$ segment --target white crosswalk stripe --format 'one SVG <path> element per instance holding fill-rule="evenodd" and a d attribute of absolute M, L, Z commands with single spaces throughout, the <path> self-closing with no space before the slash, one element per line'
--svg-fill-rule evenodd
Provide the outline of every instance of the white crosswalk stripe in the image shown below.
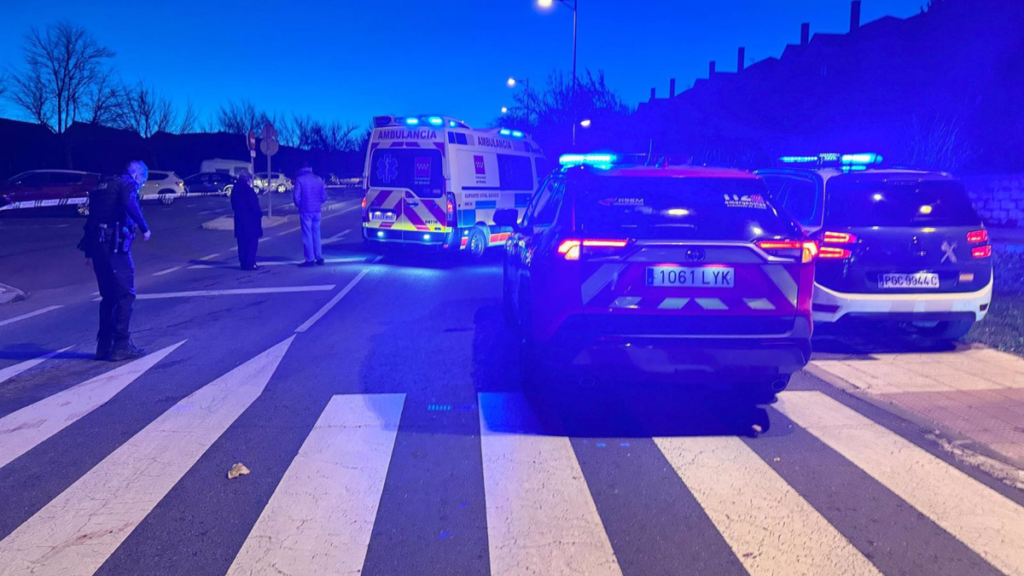
<path fill-rule="evenodd" d="M 156 352 L 37 402 L 0 419 L 0 467 L 4 466 L 105 403 L 185 342 L 181 342 Z"/>
<path fill-rule="evenodd" d="M 973 479 L 903 438 L 823 394 L 816 392 L 791 392 L 784 395 L 777 408 L 782 412 L 906 501 L 1002 571 L 1017 576 L 1024 576 L 1024 508 Z"/>
<path fill-rule="evenodd" d="M 88 575 L 94 573 L 201 456 L 262 392 L 291 343 L 291 337 L 183 399 L 120 447 L 3 540 L 0 544 L 0 575 L 9 576 L 36 574 Z"/>
<path fill-rule="evenodd" d="M 479 397 L 482 453 L 491 573 L 505 575 L 548 575 L 577 574 L 594 576 L 622 574 L 569 439 L 562 437 L 494 430 L 489 425 L 489 418 L 499 418 L 522 430 L 539 430 L 529 405 L 521 394 L 481 393 Z"/>
<path fill-rule="evenodd" d="M 697 437 L 693 438 L 656 438 L 655 442 L 694 495 L 751 576 L 785 574 L 789 576 L 876 575 L 878 570 L 808 503 L 740 439 L 731 437 Z"/>
<path fill-rule="evenodd" d="M 0 369 L 0 384 L 56 356 L 74 347 L 70 346 L 60 350 L 54 351 L 20 363 Z"/>
<path fill-rule="evenodd" d="M 285 474 L 228 572 L 229 576 L 267 574 L 358 574 L 362 568 L 386 477 L 404 403 L 404 394 L 336 396 L 332 398 Z"/>

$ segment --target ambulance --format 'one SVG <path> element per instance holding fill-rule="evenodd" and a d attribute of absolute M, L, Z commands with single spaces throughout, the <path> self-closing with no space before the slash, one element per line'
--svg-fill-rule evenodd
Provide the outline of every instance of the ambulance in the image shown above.
<path fill-rule="evenodd" d="M 512 228 L 496 226 L 492 217 L 498 209 L 515 209 L 521 217 L 536 190 L 539 179 L 544 176 L 542 151 L 528 136 L 519 131 L 502 128 L 477 130 L 456 119 L 441 116 L 375 117 L 364 170 L 365 193 L 362 204 L 363 237 L 369 243 L 392 243 L 427 246 L 450 251 L 465 251 L 474 257 L 482 257 L 487 247 L 503 245 Z"/>

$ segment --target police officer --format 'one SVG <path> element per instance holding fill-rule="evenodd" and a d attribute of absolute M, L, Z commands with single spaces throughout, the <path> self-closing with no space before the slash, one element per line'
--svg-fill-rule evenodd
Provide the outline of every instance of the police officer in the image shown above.
<path fill-rule="evenodd" d="M 104 182 L 89 194 L 89 214 L 85 227 L 85 235 L 80 246 L 92 261 L 101 297 L 100 310 L 100 323 L 97 339 L 96 360 L 118 361 L 139 358 L 146 352 L 135 347 L 130 337 L 129 326 L 136 294 L 134 284 L 135 269 L 131 256 L 131 247 L 138 227 L 147 242 L 152 236 L 139 204 L 138 191 L 148 177 L 148 167 L 141 161 L 135 160 L 126 164 L 126 173 Z"/>

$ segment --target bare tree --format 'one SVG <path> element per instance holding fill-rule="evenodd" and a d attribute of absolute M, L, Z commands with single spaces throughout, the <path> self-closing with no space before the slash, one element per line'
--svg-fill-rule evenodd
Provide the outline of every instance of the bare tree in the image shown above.
<path fill-rule="evenodd" d="M 361 147 L 358 133 L 359 127 L 354 124 L 343 124 L 339 122 L 334 122 L 326 124 L 316 120 L 309 116 L 293 116 L 293 122 L 296 133 L 296 147 L 301 149 L 330 152 L 349 151 L 356 151 Z"/>
<path fill-rule="evenodd" d="M 932 114 L 920 113 L 914 115 L 909 141 L 904 150 L 903 163 L 911 166 L 955 172 L 977 156 L 979 151 L 964 133 L 964 121 L 958 114 Z"/>
<path fill-rule="evenodd" d="M 140 82 L 134 86 L 126 86 L 121 89 L 120 115 L 115 125 L 120 128 L 132 130 L 147 138 L 158 132 L 173 132 L 176 123 L 177 115 L 170 100 Z"/>
<path fill-rule="evenodd" d="M 114 56 L 114 52 L 98 43 L 95 38 L 84 29 L 67 22 L 59 22 L 42 30 L 33 27 L 25 37 L 24 45 L 25 68 L 15 74 L 12 100 L 24 109 L 33 119 L 57 132 L 62 132 L 82 114 L 88 106 L 88 94 L 105 75 L 104 60 Z"/>
<path fill-rule="evenodd" d="M 88 90 L 85 95 L 85 107 L 87 115 L 84 119 L 92 124 L 112 125 L 116 123 L 121 111 L 120 107 L 122 103 L 121 87 L 114 78 L 112 72 L 108 70 L 102 73 Z"/>
<path fill-rule="evenodd" d="M 264 124 L 269 118 L 265 111 L 258 111 L 251 101 L 243 99 L 239 101 L 231 101 L 221 107 L 217 115 L 217 121 L 221 131 L 236 134 L 246 134 L 251 130 L 259 132 Z"/>
<path fill-rule="evenodd" d="M 187 104 L 177 129 L 177 134 L 184 134 L 196 132 L 199 124 L 199 113 L 190 99 Z"/>

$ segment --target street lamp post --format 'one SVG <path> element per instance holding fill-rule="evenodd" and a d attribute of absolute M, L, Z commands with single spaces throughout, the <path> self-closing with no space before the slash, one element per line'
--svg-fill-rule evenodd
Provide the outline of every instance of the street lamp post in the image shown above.
<path fill-rule="evenodd" d="M 507 81 L 507 86 L 510 88 L 514 88 L 519 82 L 523 83 L 525 87 L 527 122 L 531 122 L 532 111 L 530 99 L 531 98 L 530 91 L 530 78 L 525 78 L 519 79 L 510 76 Z"/>
<path fill-rule="evenodd" d="M 572 71 L 571 105 L 573 108 L 573 119 L 572 144 L 575 148 L 576 142 L 576 106 L 577 84 L 577 55 L 578 21 L 578 0 L 556 0 L 560 3 L 564 5 L 573 11 L 573 48 Z M 537 4 L 542 8 L 551 8 L 554 4 L 554 0 L 537 0 Z"/>

